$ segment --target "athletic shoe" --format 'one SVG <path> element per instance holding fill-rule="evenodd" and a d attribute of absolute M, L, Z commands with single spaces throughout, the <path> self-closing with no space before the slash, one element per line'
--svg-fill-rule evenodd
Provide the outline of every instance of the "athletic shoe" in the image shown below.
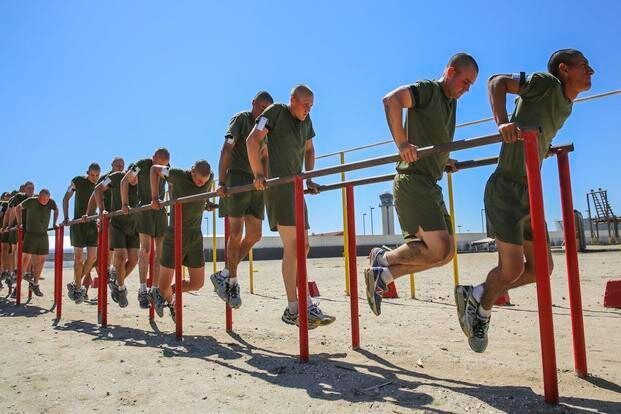
<path fill-rule="evenodd" d="M 287 306 L 284 311 L 282 316 L 281 319 L 284 323 L 291 325 L 298 325 L 298 315 L 296 314 L 292 314 Z"/>
<path fill-rule="evenodd" d="M 116 283 L 116 282 L 118 278 L 118 273 L 115 268 L 109 268 L 107 274 L 108 279 L 108 283 L 112 282 Z"/>
<path fill-rule="evenodd" d="M 34 281 L 34 274 L 31 272 L 25 272 L 23 276 L 23 280 L 28 282 L 30 283 Z"/>
<path fill-rule="evenodd" d="M 68 293 L 68 298 L 71 300 L 75 301 L 76 299 L 76 287 L 74 282 L 70 282 L 72 283 L 68 283 L 66 286 Z"/>
<path fill-rule="evenodd" d="M 83 286 L 81 286 L 80 289 L 75 289 L 74 292 L 74 297 L 73 299 L 76 304 L 80 304 L 83 303 L 86 297 L 86 288 Z"/>
<path fill-rule="evenodd" d="M 123 289 L 121 289 L 117 287 L 118 296 L 118 300 L 117 301 L 120 307 L 123 308 L 128 306 L 127 292 L 127 288 Z"/>
<path fill-rule="evenodd" d="M 472 295 L 473 291 L 473 285 L 456 285 L 454 290 L 454 294 L 458 318 L 460 326 L 464 334 L 469 338 L 469 332 L 467 327 L 466 310 L 467 310 L 468 298 Z M 471 306 L 478 307 L 478 303 L 476 305 L 474 304 Z"/>
<path fill-rule="evenodd" d="M 309 328 L 311 325 L 316 326 L 325 326 L 332 323 L 337 319 L 333 316 L 327 315 L 323 313 L 317 304 L 313 303 L 308 309 L 308 322 Z"/>
<path fill-rule="evenodd" d="M 168 307 L 170 315 L 174 323 L 175 322 L 176 324 L 176 318 L 175 307 L 173 303 L 170 303 L 166 302 L 166 306 Z"/>
<path fill-rule="evenodd" d="M 84 299 L 82 300 L 87 301 L 89 301 L 88 290 L 90 289 L 85 286 L 82 286 L 82 287 L 84 290 Z"/>
<path fill-rule="evenodd" d="M 39 285 L 37 284 L 36 286 L 33 282 L 29 282 L 29 288 L 36 296 L 40 297 L 44 296 L 44 295 L 40 289 Z"/>
<path fill-rule="evenodd" d="M 17 298 L 16 289 L 15 289 L 13 290 L 12 291 L 10 297 L 11 299 L 15 299 Z"/>
<path fill-rule="evenodd" d="M 372 248 L 368 257 L 369 257 L 369 267 L 373 268 L 374 267 L 383 267 L 379 262 L 379 257 L 383 256 L 388 250 L 386 248 L 382 247 L 376 247 Z"/>
<path fill-rule="evenodd" d="M 471 327 L 472 333 L 468 340 L 469 346 L 474 352 L 481 353 L 485 351 L 487 347 L 488 343 L 488 336 L 487 334 L 489 327 L 491 317 L 485 318 L 481 318 L 478 314 L 475 318 Z"/>
<path fill-rule="evenodd" d="M 228 302 L 229 298 L 229 295 L 227 291 L 227 283 L 226 285 L 227 278 L 223 275 L 221 271 L 217 271 L 209 277 L 214 287 L 214 291 L 223 301 Z"/>
<path fill-rule="evenodd" d="M 378 316 L 381 314 L 381 310 L 382 294 L 388 287 L 381 277 L 382 268 L 375 268 L 366 268 L 364 271 L 364 277 L 366 285 L 366 294 L 368 303 L 373 313 Z"/>
<path fill-rule="evenodd" d="M 154 308 L 155 313 L 160 317 L 163 317 L 164 306 L 166 305 L 166 301 L 160 293 L 158 288 L 152 287 L 149 292 L 149 299 Z"/>
<path fill-rule="evenodd" d="M 236 309 L 241 308 L 242 302 L 240 295 L 240 289 L 239 284 L 235 283 L 234 285 L 229 285 L 227 281 L 226 284 L 227 302 L 231 308 Z"/>
<path fill-rule="evenodd" d="M 139 304 L 139 307 L 143 309 L 150 309 L 149 294 L 147 290 L 139 290 L 137 295 L 137 299 Z"/>

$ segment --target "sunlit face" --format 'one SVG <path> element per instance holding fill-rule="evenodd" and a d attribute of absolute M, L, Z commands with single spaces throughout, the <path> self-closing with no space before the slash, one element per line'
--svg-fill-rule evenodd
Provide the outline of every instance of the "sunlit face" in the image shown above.
<path fill-rule="evenodd" d="M 154 164 L 157 165 L 168 165 L 170 161 L 170 159 L 166 157 L 158 155 L 154 155 L 153 160 Z"/>
<path fill-rule="evenodd" d="M 204 176 L 200 174 L 195 170 L 191 170 L 191 175 L 193 182 L 197 187 L 201 187 L 207 184 L 211 179 L 213 175 L 213 173 L 208 174 L 210 175 Z"/>
<path fill-rule="evenodd" d="M 298 95 L 292 95 L 290 101 L 290 110 L 294 117 L 301 121 L 304 121 L 310 113 L 312 107 L 314 103 L 314 97 L 311 95 L 305 96 L 302 94 Z"/>
<path fill-rule="evenodd" d="M 38 202 L 42 205 L 47 205 L 50 199 L 50 195 L 47 193 L 40 193 L 38 196 Z"/>
<path fill-rule="evenodd" d="M 589 90 L 591 87 L 591 76 L 595 73 L 593 68 L 589 64 L 588 60 L 584 56 L 574 57 L 571 64 L 561 64 L 559 69 L 565 76 L 565 84 L 580 92 Z"/>
<path fill-rule="evenodd" d="M 449 98 L 458 99 L 467 92 L 477 79 L 478 73 L 472 65 L 468 65 L 462 68 L 452 67 L 448 67 L 446 74 L 446 82 Z"/>
<path fill-rule="evenodd" d="M 100 176 L 100 171 L 98 170 L 92 169 L 87 172 L 87 179 L 92 183 L 97 183 L 98 180 Z"/>
<path fill-rule="evenodd" d="M 125 164 L 123 159 L 116 159 L 112 164 L 112 169 L 114 172 L 123 171 L 125 168 Z"/>
<path fill-rule="evenodd" d="M 128 183 L 133 186 L 138 184 L 138 175 L 134 174 L 129 174 L 129 176 Z"/>
<path fill-rule="evenodd" d="M 34 192 L 35 189 L 34 184 L 28 184 L 24 186 L 24 193 L 31 197 L 33 196 Z"/>

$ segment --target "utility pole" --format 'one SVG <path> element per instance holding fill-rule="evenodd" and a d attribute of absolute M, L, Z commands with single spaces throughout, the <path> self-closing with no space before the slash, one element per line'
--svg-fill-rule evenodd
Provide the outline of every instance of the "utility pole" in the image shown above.
<path fill-rule="evenodd" d="M 366 235 L 366 219 L 367 213 L 363 213 L 363 235 Z"/>
<path fill-rule="evenodd" d="M 375 234 L 374 233 L 373 224 L 373 211 L 375 208 L 371 206 L 370 207 L 370 217 L 371 235 Z"/>

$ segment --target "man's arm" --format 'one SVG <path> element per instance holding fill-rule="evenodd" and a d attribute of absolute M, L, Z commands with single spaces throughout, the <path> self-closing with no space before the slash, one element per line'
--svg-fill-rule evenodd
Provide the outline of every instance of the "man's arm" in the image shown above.
<path fill-rule="evenodd" d="M 415 103 L 412 98 L 409 86 L 402 86 L 390 92 L 383 98 L 383 102 L 387 121 L 392 136 L 403 160 L 407 162 L 412 162 L 416 161 L 418 157 L 417 152 L 417 147 L 409 142 L 403 123 L 403 108 L 413 108 Z"/>
<path fill-rule="evenodd" d="M 65 222 L 69 220 L 69 202 L 72 197 L 74 192 L 73 185 L 72 183 L 69 188 L 65 194 L 63 198 L 62 204 L 64 221 L 66 221 Z"/>
<path fill-rule="evenodd" d="M 226 180 L 228 172 L 232 159 L 232 151 L 235 143 L 230 143 L 228 138 L 224 143 L 222 147 L 219 161 L 218 174 L 218 186 L 217 191 L 219 196 L 221 197 L 225 196 L 226 192 Z"/>
<path fill-rule="evenodd" d="M 313 139 L 308 139 L 305 144 L 305 157 L 304 161 L 305 171 L 310 171 L 314 169 L 315 159 L 315 150 L 314 148 Z M 318 186 L 311 179 L 307 179 L 306 184 L 307 188 L 313 193 L 318 193 Z"/>
<path fill-rule="evenodd" d="M 128 194 L 130 181 L 136 177 L 136 175 L 132 170 L 128 170 L 121 180 L 120 187 L 121 203 L 121 207 L 124 212 L 127 213 L 129 209 L 129 198 Z"/>
<path fill-rule="evenodd" d="M 506 108 L 506 96 L 508 93 L 517 94 L 525 81 L 525 76 L 522 72 L 519 77 L 508 75 L 499 74 L 491 76 L 488 81 L 488 95 L 493 115 L 499 131 L 502 136 L 504 142 L 510 143 L 515 142 L 518 138 L 518 129 L 515 123 L 510 124 Z"/>
<path fill-rule="evenodd" d="M 53 223 L 52 227 L 54 228 L 57 226 L 57 222 L 59 215 L 59 211 L 57 205 L 56 207 L 56 203 L 54 203 L 54 209 L 53 207 L 54 212 L 53 217 Z"/>
<path fill-rule="evenodd" d="M 268 131 L 265 125 L 257 124 L 252 130 L 246 140 L 247 151 L 250 165 L 252 169 L 255 179 L 254 185 L 259 190 L 263 190 L 266 188 L 265 177 L 261 160 L 261 144 L 267 135 Z"/>
<path fill-rule="evenodd" d="M 22 212 L 24 209 L 22 205 L 24 203 L 22 202 L 14 208 L 14 214 L 16 214 L 16 218 L 17 226 L 20 227 L 22 226 Z"/>
<path fill-rule="evenodd" d="M 150 169 L 150 177 L 151 199 L 151 205 L 153 209 L 160 209 L 159 190 L 159 183 L 161 178 L 165 178 L 168 173 L 168 167 L 161 165 L 152 165 Z"/>
<path fill-rule="evenodd" d="M 96 202 L 96 204 L 100 214 L 104 214 L 108 212 L 105 209 L 103 193 L 108 190 L 107 180 L 104 180 L 95 186 L 95 188 L 93 192 L 93 196 Z"/>

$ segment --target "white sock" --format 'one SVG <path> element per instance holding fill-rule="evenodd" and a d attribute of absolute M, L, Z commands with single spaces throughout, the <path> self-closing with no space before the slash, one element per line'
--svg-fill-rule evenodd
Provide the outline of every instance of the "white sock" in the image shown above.
<path fill-rule="evenodd" d="M 147 288 L 146 283 L 140 283 L 139 290 L 141 292 L 143 292 L 147 290 Z"/>
<path fill-rule="evenodd" d="M 487 319 L 491 316 L 492 310 L 486 310 L 481 306 L 478 307 L 478 312 L 477 312 L 480 319 Z"/>
<path fill-rule="evenodd" d="M 237 284 L 238 283 L 237 278 L 238 277 L 229 277 L 228 280 L 228 284 L 229 286 L 233 286 Z"/>
<path fill-rule="evenodd" d="M 390 268 L 384 267 L 386 268 L 382 268 L 381 273 L 381 278 L 384 282 L 387 285 L 395 280 L 392 274 L 389 269 Z"/>
<path fill-rule="evenodd" d="M 118 286 L 119 290 L 120 291 L 124 290 L 126 289 L 125 285 L 120 285 Z"/>
<path fill-rule="evenodd" d="M 228 277 L 229 275 L 229 270 L 226 268 L 224 268 L 221 272 L 221 273 L 224 277 Z"/>
<path fill-rule="evenodd" d="M 308 295 L 307 298 L 307 307 L 309 307 L 313 305 L 312 299 L 310 295 Z"/>
<path fill-rule="evenodd" d="M 473 295 L 475 299 L 480 303 L 484 292 L 484 283 L 481 283 L 473 288 Z"/>
<path fill-rule="evenodd" d="M 386 256 L 386 252 L 382 252 L 384 253 L 378 254 L 377 259 L 379 264 L 384 267 L 388 267 L 389 265 Z"/>
<path fill-rule="evenodd" d="M 292 301 L 288 303 L 288 308 L 290 313 L 294 315 L 298 314 L 298 302 L 296 301 Z"/>

